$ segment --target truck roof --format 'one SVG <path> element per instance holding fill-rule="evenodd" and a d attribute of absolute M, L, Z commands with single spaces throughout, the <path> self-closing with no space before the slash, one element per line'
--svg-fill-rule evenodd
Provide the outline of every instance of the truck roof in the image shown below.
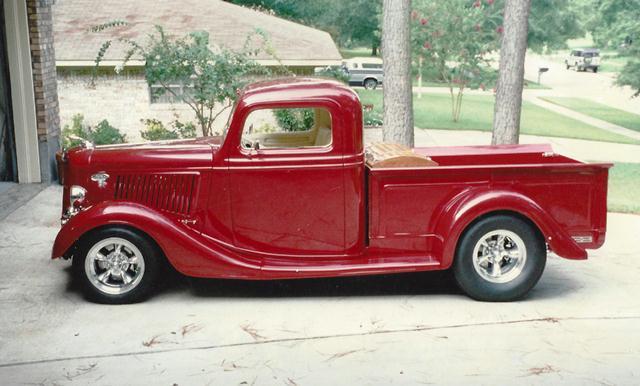
<path fill-rule="evenodd" d="M 283 101 L 301 101 L 319 99 L 341 99 L 341 104 L 351 104 L 355 103 L 359 104 L 359 99 L 356 93 L 349 87 L 335 80 L 320 78 L 296 77 L 290 77 L 253 83 L 247 86 L 240 92 L 239 99 L 244 101 L 247 105 Z"/>

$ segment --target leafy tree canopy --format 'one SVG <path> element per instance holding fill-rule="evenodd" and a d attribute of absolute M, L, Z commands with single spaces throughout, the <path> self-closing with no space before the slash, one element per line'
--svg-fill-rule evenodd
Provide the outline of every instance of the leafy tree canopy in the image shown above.
<path fill-rule="evenodd" d="M 617 84 L 630 86 L 635 92 L 634 96 L 640 96 L 640 0 L 583 0 L 581 4 L 583 10 L 582 14 L 586 29 L 590 32 L 598 46 L 602 48 L 616 48 L 620 54 L 628 56 L 629 60 L 620 72 L 616 80 Z"/>
<path fill-rule="evenodd" d="M 375 51 L 380 43 L 380 24 L 381 0 L 315 0 L 311 1 L 297 0 L 226 0 L 236 4 L 268 11 L 281 17 L 308 25 L 329 32 L 337 43 L 342 46 L 364 45 L 369 46 Z"/>

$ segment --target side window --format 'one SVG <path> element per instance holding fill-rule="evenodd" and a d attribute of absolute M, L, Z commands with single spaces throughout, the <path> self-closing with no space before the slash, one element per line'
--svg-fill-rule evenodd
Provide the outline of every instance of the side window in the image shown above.
<path fill-rule="evenodd" d="M 243 130 L 241 144 L 243 148 L 265 149 L 274 148 L 293 148 L 326 147 L 330 146 L 332 142 L 332 126 L 330 113 L 325 108 L 277 108 L 273 109 L 263 109 L 252 111 L 246 118 Z"/>

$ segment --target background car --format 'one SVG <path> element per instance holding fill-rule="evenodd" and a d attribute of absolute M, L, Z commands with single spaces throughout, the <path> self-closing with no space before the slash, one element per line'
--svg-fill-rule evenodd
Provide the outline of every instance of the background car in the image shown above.
<path fill-rule="evenodd" d="M 343 61 L 343 69 L 349 76 L 349 85 L 356 86 L 362 86 L 366 89 L 374 89 L 383 83 L 383 77 L 384 79 L 382 59 L 374 57 L 356 57 Z"/>
<path fill-rule="evenodd" d="M 569 69 L 572 67 L 574 67 L 576 71 L 585 71 L 590 68 L 594 73 L 598 71 L 598 69 L 600 62 L 600 54 L 598 49 L 591 49 L 576 49 L 572 50 L 568 58 L 565 59 L 566 68 Z"/>

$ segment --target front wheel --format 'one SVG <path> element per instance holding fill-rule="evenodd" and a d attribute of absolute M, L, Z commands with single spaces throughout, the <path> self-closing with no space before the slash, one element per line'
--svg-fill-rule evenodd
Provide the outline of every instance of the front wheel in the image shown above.
<path fill-rule="evenodd" d="M 145 299 L 150 293 L 153 288 L 159 268 L 159 252 L 156 246 L 144 235 L 126 228 L 114 227 L 99 230 L 90 234 L 81 241 L 79 252 L 73 259 L 75 277 L 78 279 L 87 298 L 98 303 L 115 304 L 135 303 Z"/>
<path fill-rule="evenodd" d="M 465 232 L 460 241 L 457 249 L 453 269 L 456 280 L 463 291 L 472 298 L 483 301 L 511 301 L 522 297 L 530 291 L 542 275 L 546 262 L 546 250 L 544 240 L 533 226 L 521 219 L 506 215 L 496 215 L 481 220 L 474 224 Z"/>

